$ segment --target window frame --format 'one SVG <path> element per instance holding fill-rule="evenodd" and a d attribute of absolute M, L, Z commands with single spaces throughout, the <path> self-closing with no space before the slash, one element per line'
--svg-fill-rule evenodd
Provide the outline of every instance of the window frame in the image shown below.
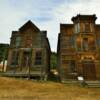
<path fill-rule="evenodd" d="M 90 23 L 85 23 L 84 26 L 84 32 L 91 32 L 91 28 Z"/>
<path fill-rule="evenodd" d="M 19 53 L 18 51 L 14 51 L 12 52 L 11 63 L 12 66 L 17 66 L 18 65 Z"/>
<path fill-rule="evenodd" d="M 20 47 L 21 43 L 21 37 L 19 36 L 18 35 L 15 39 L 16 43 L 15 41 L 16 45 L 16 47 Z"/>
<path fill-rule="evenodd" d="M 42 65 L 42 51 L 36 51 L 35 56 L 35 60 L 34 65 Z"/>

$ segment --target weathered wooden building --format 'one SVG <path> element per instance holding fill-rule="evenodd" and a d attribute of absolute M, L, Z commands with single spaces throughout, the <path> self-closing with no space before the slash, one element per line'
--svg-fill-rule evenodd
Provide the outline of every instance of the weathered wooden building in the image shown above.
<path fill-rule="evenodd" d="M 11 41 L 10 44 L 8 56 L 7 73 L 9 73 L 9 75 L 16 76 L 40 76 L 42 78 L 46 78 L 48 76 L 50 69 L 50 51 L 51 53 L 49 42 L 47 36 L 47 31 L 42 31 L 30 21 L 29 21 L 23 25 L 18 31 L 12 31 Z"/>
<path fill-rule="evenodd" d="M 96 15 L 80 15 L 80 14 L 72 18 L 73 24 L 60 24 L 60 31 L 58 39 L 58 45 L 57 49 L 58 55 L 58 69 L 60 78 L 62 82 L 71 79 L 76 79 L 78 75 L 84 77 L 85 80 L 100 80 L 100 25 L 95 23 L 96 19 L 97 19 Z"/>

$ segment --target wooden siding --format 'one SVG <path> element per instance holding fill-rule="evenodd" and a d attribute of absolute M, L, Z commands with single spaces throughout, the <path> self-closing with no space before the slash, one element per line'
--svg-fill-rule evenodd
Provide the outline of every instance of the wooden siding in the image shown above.
<path fill-rule="evenodd" d="M 98 67 L 100 62 L 100 43 L 99 45 L 100 39 L 100 25 L 96 25 L 95 23 L 96 17 L 95 15 L 77 15 L 77 16 L 72 18 L 73 24 L 61 24 L 60 27 L 60 33 L 58 39 L 58 45 L 57 49 L 58 55 L 58 69 L 59 75 L 62 81 L 70 79 L 77 79 L 77 76 L 81 75 L 82 76 L 87 80 L 87 79 L 90 80 L 99 79 L 100 81 L 100 68 Z M 75 72 L 71 73 L 68 68 L 72 66 L 68 64 L 68 61 L 72 61 L 73 59 L 75 62 Z M 78 23 L 79 24 L 77 33 L 76 31 L 75 33 L 75 27 Z M 87 61 L 89 66 L 89 67 L 82 62 Z M 84 38 L 87 38 L 87 42 L 85 46 L 85 43 Z M 94 62 L 94 64 L 89 64 L 90 61 Z M 89 27 L 86 27 L 87 23 Z M 84 49 L 84 45 L 85 47 L 87 49 Z M 72 39 L 73 41 L 70 40 Z M 84 69 L 83 67 L 84 65 Z"/>
<path fill-rule="evenodd" d="M 37 76 L 38 75 L 42 77 L 48 76 L 48 75 L 50 72 L 49 64 L 51 63 L 49 61 L 50 57 L 50 50 L 51 52 L 50 48 L 49 41 L 47 41 L 47 34 L 46 36 L 47 32 L 45 31 L 41 31 L 30 21 L 29 21 L 21 27 L 18 31 L 13 31 L 12 33 L 10 45 L 8 57 L 8 61 L 7 70 L 8 74 L 10 72 L 11 74 L 11 72 L 15 74 L 19 74 L 17 73 L 24 74 L 29 74 L 27 73 L 34 75 L 36 75 L 36 72 L 37 74 L 38 72 Z M 36 57 L 36 53 L 37 51 L 41 51 L 42 55 L 41 54 L 42 59 L 42 63 L 40 65 L 36 65 L 35 63 Z M 13 57 L 13 53 L 14 51 L 19 53 L 18 58 L 18 65 L 13 65 L 11 64 Z M 17 46 L 16 43 L 16 38 L 19 37 L 21 38 L 20 45 Z"/>

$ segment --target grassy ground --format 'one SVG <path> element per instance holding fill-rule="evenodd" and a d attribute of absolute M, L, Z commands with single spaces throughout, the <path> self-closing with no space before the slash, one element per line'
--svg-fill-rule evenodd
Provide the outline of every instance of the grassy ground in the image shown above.
<path fill-rule="evenodd" d="M 72 84 L 70 85 L 58 83 L 48 81 L 46 82 L 38 82 L 30 80 L 20 79 L 10 78 L 0 77 L 0 100 L 90 100 L 88 99 L 95 100 L 100 100 L 100 88 L 93 88 L 81 87 L 76 84 Z"/>

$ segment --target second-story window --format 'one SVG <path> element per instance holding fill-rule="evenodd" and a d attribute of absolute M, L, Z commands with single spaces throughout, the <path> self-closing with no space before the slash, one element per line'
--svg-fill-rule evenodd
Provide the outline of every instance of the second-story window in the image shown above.
<path fill-rule="evenodd" d="M 80 32 L 80 24 L 78 22 L 77 27 L 78 32 Z"/>
<path fill-rule="evenodd" d="M 77 51 L 81 51 L 81 45 L 82 39 L 83 38 L 79 37 L 75 39 L 76 41 L 75 42 L 75 46 Z"/>
<path fill-rule="evenodd" d="M 80 24 L 78 23 L 76 24 L 75 25 L 75 33 L 79 33 L 80 31 Z"/>
<path fill-rule="evenodd" d="M 88 50 L 88 38 L 83 38 L 83 50 L 86 51 Z"/>
<path fill-rule="evenodd" d="M 19 47 L 21 43 L 21 37 L 17 36 L 19 37 L 16 37 L 16 47 Z"/>
<path fill-rule="evenodd" d="M 29 34 L 25 36 L 25 46 L 28 47 L 32 47 L 32 36 Z"/>
<path fill-rule="evenodd" d="M 75 24 L 75 33 L 77 33 L 77 24 Z"/>
<path fill-rule="evenodd" d="M 85 23 L 84 28 L 85 33 L 86 32 L 90 32 L 91 31 L 90 28 L 90 24 L 89 23 Z"/>

